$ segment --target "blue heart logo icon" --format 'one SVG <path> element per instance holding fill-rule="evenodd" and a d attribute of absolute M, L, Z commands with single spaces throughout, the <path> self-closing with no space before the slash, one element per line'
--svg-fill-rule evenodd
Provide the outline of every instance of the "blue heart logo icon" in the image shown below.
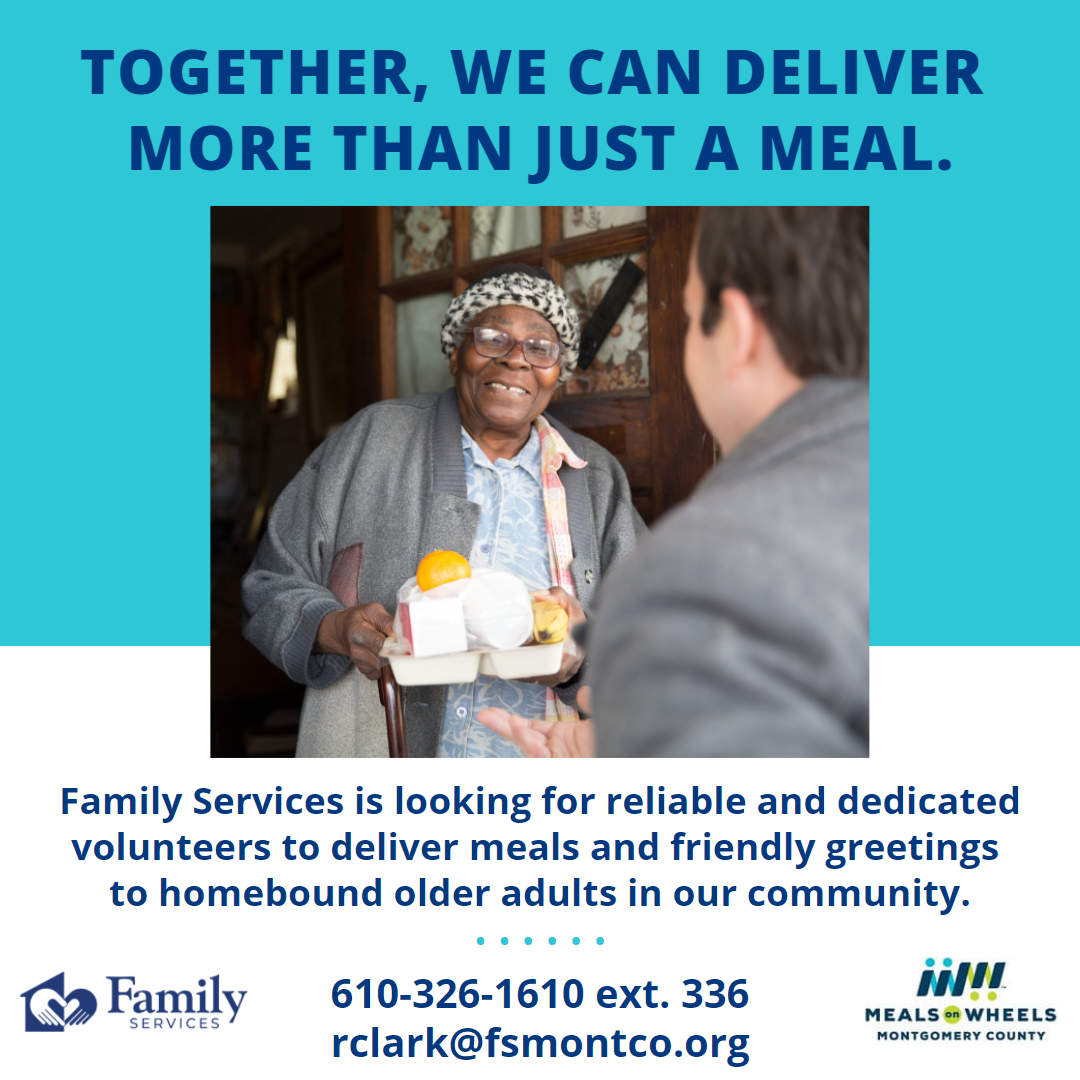
<path fill-rule="evenodd" d="M 65 995 L 64 986 L 64 973 L 60 974 L 21 995 L 26 999 L 26 1031 L 62 1032 L 65 1027 L 74 1027 L 84 1024 L 92 1018 L 97 1008 L 97 1000 L 92 992 L 84 988 L 76 989 Z"/>

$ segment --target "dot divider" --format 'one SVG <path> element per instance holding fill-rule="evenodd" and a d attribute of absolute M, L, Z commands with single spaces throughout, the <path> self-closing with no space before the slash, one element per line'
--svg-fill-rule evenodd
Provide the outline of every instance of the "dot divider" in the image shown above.
<path fill-rule="evenodd" d="M 499 943 L 503 945 L 508 945 L 510 941 L 509 937 L 503 936 L 499 938 Z M 476 938 L 476 944 L 480 945 L 484 945 L 487 939 L 481 935 Z M 571 944 L 578 945 L 582 943 L 582 939 L 576 936 L 571 939 Z M 525 945 L 531 945 L 534 939 L 530 936 L 526 936 L 523 940 Z M 596 945 L 602 945 L 606 942 L 602 936 L 598 936 L 595 940 Z M 553 936 L 548 938 L 548 944 L 553 945 L 557 945 L 557 938 Z"/>

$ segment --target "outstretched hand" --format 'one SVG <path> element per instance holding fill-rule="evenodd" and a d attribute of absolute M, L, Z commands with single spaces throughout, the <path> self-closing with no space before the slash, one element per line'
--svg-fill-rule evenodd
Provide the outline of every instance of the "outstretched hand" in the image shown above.
<path fill-rule="evenodd" d="M 477 719 L 488 728 L 517 746 L 529 758 L 566 758 L 595 756 L 595 739 L 594 726 L 592 720 L 566 721 L 528 720 L 518 715 L 496 708 L 489 708 L 478 712 Z"/>

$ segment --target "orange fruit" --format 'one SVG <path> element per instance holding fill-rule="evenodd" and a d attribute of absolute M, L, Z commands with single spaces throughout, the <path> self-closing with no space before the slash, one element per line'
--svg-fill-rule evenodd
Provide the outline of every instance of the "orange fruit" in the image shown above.
<path fill-rule="evenodd" d="M 437 550 L 430 553 L 421 560 L 417 572 L 417 583 L 423 592 L 455 580 L 471 577 L 471 568 L 469 562 L 457 552 Z"/>

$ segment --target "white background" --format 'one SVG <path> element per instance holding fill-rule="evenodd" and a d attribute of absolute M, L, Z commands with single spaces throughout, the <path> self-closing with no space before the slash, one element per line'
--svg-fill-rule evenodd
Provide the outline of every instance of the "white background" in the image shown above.
<path fill-rule="evenodd" d="M 507 1033 L 666 1033 L 678 1047 L 690 1032 L 748 1034 L 749 1075 L 909 1076 L 918 1067 L 987 1076 L 1074 1076 L 1076 1056 L 1075 837 L 1076 649 L 872 649 L 871 760 L 491 762 L 208 759 L 209 650 L 202 648 L 10 648 L 1 653 L 10 744 L 4 787 L 6 949 L 2 1014 L 12 1075 L 64 1076 L 87 1071 L 170 1077 L 244 1069 L 260 1076 L 421 1074 L 432 1062 L 333 1058 L 333 1034 L 410 1033 L 498 1025 Z M 1012 1025 L 1047 1033 L 1038 1043 L 878 1043 L 862 1015 L 866 1006 L 911 1005 L 925 957 L 1006 961 L 1000 1006 L 1056 1007 L 1057 1023 Z M 395 978 L 403 993 L 414 978 L 477 978 L 490 993 L 499 979 L 581 979 L 587 1003 L 578 1010 L 484 1006 L 472 1010 L 334 1009 L 329 990 L 339 978 Z M 126 1018 L 108 1014 L 107 975 L 134 975 L 137 989 L 189 988 L 217 973 L 224 987 L 249 991 L 235 1023 L 214 1031 L 129 1031 Z M 383 879 L 383 908 L 159 908 L 157 882 L 163 873 L 175 884 L 338 884 Z M 960 886 L 967 908 L 852 909 L 750 908 L 745 897 L 751 885 L 911 883 L 914 876 Z M 269 862 L 79 863 L 70 839 L 114 838 L 119 827 L 131 838 L 269 838 L 274 855 Z M 966 872 L 953 864 L 859 861 L 840 872 L 824 869 L 824 841 L 836 837 L 906 839 L 931 829 L 936 837 L 997 839 L 1001 858 Z M 835 800 L 853 785 L 883 794 L 913 783 L 919 792 L 1021 792 L 1019 816 L 842 817 Z M 668 840 L 680 827 L 695 836 L 767 838 L 778 829 L 819 843 L 804 871 L 786 862 L 671 863 Z M 394 817 L 393 792 L 396 784 L 424 793 L 464 789 L 532 793 L 533 820 L 522 826 L 491 818 Z M 743 817 L 607 817 L 606 792 L 644 791 L 649 782 L 676 791 L 724 789 L 747 797 Z M 271 793 L 279 783 L 287 793 L 342 793 L 347 813 L 331 817 L 234 816 L 193 816 L 193 791 Z M 63 970 L 68 992 L 85 985 L 99 997 L 98 1013 L 87 1025 L 55 1035 L 24 1033 L 22 992 Z M 451 863 L 335 863 L 328 849 L 349 828 L 355 840 L 383 829 L 408 837 L 461 839 Z M 61 790 L 138 793 L 142 784 L 184 794 L 179 815 L 168 827 L 151 817 L 61 815 Z M 619 886 L 616 908 L 508 909 L 499 904 L 502 883 L 569 882 L 575 877 Z M 580 842 L 577 862 L 474 864 L 467 858 L 469 837 L 547 838 L 554 828 Z M 398 909 L 392 890 L 420 877 L 493 885 L 482 909 Z M 728 1071 L 722 1059 L 585 1059 L 557 1061 L 567 1073 L 624 1068 L 645 1075 L 705 1076 Z M 747 978 L 751 1003 L 742 1010 L 681 1009 L 683 978 Z M 658 982 L 669 1010 L 602 1010 L 591 1003 L 599 985 L 642 984 Z M 660 862 L 598 864 L 587 857 L 593 838 L 644 838 L 657 830 Z M 753 809 L 761 792 L 808 792 L 826 787 L 825 816 L 759 817 Z M 675 884 L 738 884 L 729 909 L 678 908 L 670 897 Z M 598 794 L 588 817 L 544 818 L 539 795 L 546 785 Z M 433 1067 L 457 1075 L 504 1075 L 553 1066 L 485 1056 L 471 1062 L 437 1061 Z M 317 840 L 324 851 L 315 862 L 285 862 L 279 841 L 285 834 Z M 630 909 L 625 900 L 627 878 L 662 886 L 660 909 Z M 114 880 L 147 886 L 150 900 L 140 909 L 112 907 L 108 888 Z M 360 818 L 352 814 L 355 785 L 384 793 L 384 815 Z"/>

